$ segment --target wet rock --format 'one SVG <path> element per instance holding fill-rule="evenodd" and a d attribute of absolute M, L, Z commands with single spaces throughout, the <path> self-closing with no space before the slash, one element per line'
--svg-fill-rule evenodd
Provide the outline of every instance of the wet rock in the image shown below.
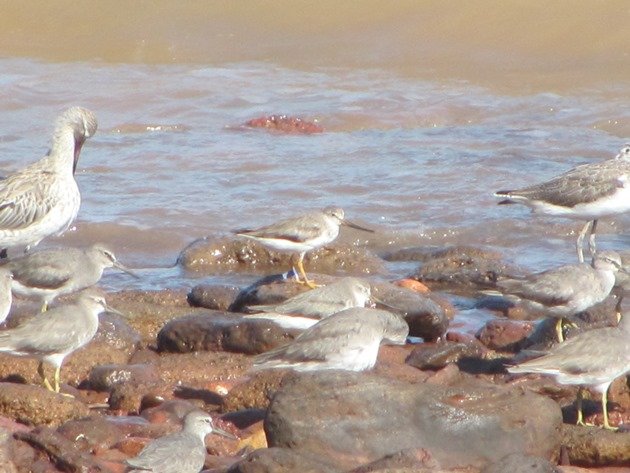
<path fill-rule="evenodd" d="M 491 287 L 498 276 L 515 274 L 517 270 L 502 261 L 502 256 L 496 252 L 468 246 L 459 246 L 436 251 L 429 257 L 425 259 L 425 263 L 411 277 L 423 282 L 438 283 L 450 287 L 485 288 Z"/>
<path fill-rule="evenodd" d="M 116 385 L 122 383 L 133 383 L 137 384 L 144 383 L 144 384 L 157 383 L 160 379 L 160 375 L 155 366 L 147 364 L 108 364 L 95 366 L 90 372 L 88 382 L 90 389 L 98 391 L 109 391 Z"/>
<path fill-rule="evenodd" d="M 298 284 L 292 279 L 285 279 L 276 275 L 266 277 L 241 290 L 228 310 L 235 312 L 250 312 L 246 307 L 257 305 L 269 305 L 281 303 L 290 298 L 300 293 L 307 292 L 310 288 L 303 284 Z M 328 284 L 336 279 L 326 275 L 318 275 L 317 278 L 320 284 Z"/>
<path fill-rule="evenodd" d="M 284 115 L 270 115 L 270 116 L 254 118 L 245 122 L 244 126 L 251 128 L 263 128 L 272 131 L 293 134 L 307 134 L 322 133 L 324 130 L 322 126 L 313 121 L 305 120 L 301 118 Z"/>
<path fill-rule="evenodd" d="M 440 305 L 427 296 L 406 288 L 387 283 L 377 283 L 372 285 L 372 294 L 385 305 L 385 309 L 392 310 L 403 315 L 409 326 L 409 335 L 422 338 L 426 341 L 433 341 L 443 336 L 449 325 L 448 317 Z"/>
<path fill-rule="evenodd" d="M 511 453 L 522 452 L 551 459 L 559 449 L 558 430 L 562 421 L 559 407 L 548 398 L 470 379 L 465 385 L 446 388 L 429 384 L 412 384 L 379 378 L 366 373 L 333 372 L 302 374 L 286 380 L 273 398 L 264 424 L 270 447 L 288 447 L 326 458 L 338 468 L 348 469 L 405 449 L 422 455 L 428 451 L 443 468 L 467 467 L 482 467 Z M 388 432 L 388 435 L 374 435 L 375 432 Z M 339 418 L 343 418 L 343 428 L 339 424 Z"/>
<path fill-rule="evenodd" d="M 602 466 L 630 466 L 630 432 L 615 432 L 597 428 L 564 424 L 561 431 L 562 443 L 566 450 L 570 464 L 593 467 Z"/>
<path fill-rule="evenodd" d="M 513 352 L 517 351 L 532 343 L 527 339 L 535 329 L 535 325 L 530 322 L 523 322 L 504 319 L 494 319 L 487 322 L 477 335 L 480 342 L 487 347 L 494 350 Z"/>
<path fill-rule="evenodd" d="M 221 311 L 226 311 L 232 305 L 241 289 L 235 286 L 216 285 L 200 284 L 193 287 L 191 291 L 188 295 L 188 301 L 191 306 L 204 308 Z"/>
<path fill-rule="evenodd" d="M 73 398 L 52 392 L 38 386 L 9 383 L 0 383 L 0 415 L 8 417 L 29 425 L 47 425 L 56 426 L 67 421 L 89 415 L 89 409 L 81 402 Z"/>
<path fill-rule="evenodd" d="M 216 311 L 208 314 L 193 314 L 175 319 L 166 324 L 159 333 L 157 339 L 158 351 L 162 351 L 183 353 L 197 351 L 228 351 L 249 354 L 258 354 L 287 343 L 294 338 L 290 332 L 269 321 L 252 319 L 244 319 L 229 313 Z"/>
<path fill-rule="evenodd" d="M 544 458 L 537 457 L 520 453 L 513 453 L 505 457 L 483 469 L 481 473 L 557 473 L 558 471 L 555 465 L 548 460 Z"/>
<path fill-rule="evenodd" d="M 451 363 L 455 363 L 464 358 L 480 358 L 485 354 L 479 345 L 471 344 L 447 342 L 440 342 L 438 343 L 424 343 L 415 348 L 405 361 L 408 364 L 422 370 L 438 370 Z"/>
<path fill-rule="evenodd" d="M 268 448 L 266 449 L 260 449 L 253 452 L 227 470 L 227 473 L 292 473 L 296 472 L 305 473 L 341 473 L 338 469 L 333 467 L 322 461 L 326 457 L 316 457 L 307 455 L 302 452 L 297 452 L 292 449 L 286 448 Z"/>
<path fill-rule="evenodd" d="M 283 370 L 269 370 L 259 372 L 251 376 L 245 381 L 233 387 L 223 399 L 222 408 L 222 412 L 233 412 L 248 409 L 267 409 L 272 397 L 278 389 L 287 371 Z"/>
<path fill-rule="evenodd" d="M 108 402 L 110 409 L 116 412 L 128 414 L 136 414 L 140 412 L 144 401 L 148 398 L 157 400 L 157 403 L 170 399 L 174 396 L 172 387 L 163 383 L 157 382 L 150 382 L 146 383 L 140 382 L 128 382 L 116 384 L 112 386 Z"/>
<path fill-rule="evenodd" d="M 37 449 L 43 452 L 50 457 L 56 467 L 62 471 L 75 472 L 103 471 L 102 465 L 92 456 L 79 450 L 74 443 L 52 429 L 45 427 L 41 427 L 29 432 L 24 432 L 16 433 L 15 437 L 19 440 L 25 441 Z"/>
<path fill-rule="evenodd" d="M 285 273 L 291 266 L 291 254 L 271 251 L 256 242 L 235 237 L 213 238 L 208 237 L 194 242 L 184 249 L 178 259 L 178 264 L 187 270 L 209 274 L 221 273 L 231 271 L 250 271 L 268 273 Z M 304 262 L 308 275 L 312 272 L 332 274 L 342 271 L 348 275 L 382 274 L 386 273 L 383 261 L 366 250 L 350 244 L 335 242 L 333 245 L 310 252 L 306 256 Z"/>
<path fill-rule="evenodd" d="M 67 422 L 60 426 L 57 431 L 76 446 L 80 450 L 86 452 L 93 452 L 100 451 L 112 448 L 119 440 L 123 435 L 122 430 L 113 423 L 100 416 L 92 416 Z"/>

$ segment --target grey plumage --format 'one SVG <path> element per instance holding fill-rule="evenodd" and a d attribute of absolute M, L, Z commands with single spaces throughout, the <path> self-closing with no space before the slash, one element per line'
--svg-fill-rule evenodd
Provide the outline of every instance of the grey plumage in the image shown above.
<path fill-rule="evenodd" d="M 185 416 L 183 430 L 157 439 L 148 444 L 137 456 L 126 460 L 127 464 L 134 469 L 130 472 L 177 473 L 197 473 L 203 468 L 206 455 L 205 438 L 206 434 L 215 433 L 231 438 L 236 438 L 228 433 L 214 426 L 211 416 L 201 411 L 193 411 Z"/>
<path fill-rule="evenodd" d="M 604 415 L 604 426 L 610 428 L 609 424 L 606 403 L 606 393 L 612 381 L 630 371 L 630 316 L 621 317 L 619 327 L 611 327 L 596 329 L 582 333 L 551 349 L 543 356 L 508 368 L 509 373 L 540 373 L 554 376 L 559 384 L 588 386 L 595 388 L 602 396 L 602 407 Z M 581 400 L 581 394 L 578 398 L 578 423 L 582 423 Z"/>
<path fill-rule="evenodd" d="M 521 279 L 505 279 L 497 282 L 498 288 L 504 296 L 516 303 L 521 303 L 531 310 L 544 313 L 560 319 L 557 324 L 561 324 L 561 319 L 583 311 L 604 300 L 610 293 L 615 283 L 615 275 L 620 267 L 621 261 L 619 255 L 613 251 L 603 251 L 596 254 L 591 265 L 583 263 L 571 265 L 567 265 L 531 275 Z M 561 326 L 557 325 L 558 337 L 562 342 Z"/>
<path fill-rule="evenodd" d="M 10 271 L 0 267 L 0 323 L 5 321 L 10 311 L 12 304 L 12 295 L 11 288 L 13 276 Z"/>
<path fill-rule="evenodd" d="M 81 107 L 73 107 L 66 110 L 57 120 L 50 150 L 45 157 L 0 181 L 0 248 L 8 248 L 18 246 L 30 247 L 36 245 L 43 239 L 52 235 L 58 235 L 67 230 L 76 217 L 80 206 L 80 193 L 74 178 L 74 173 L 84 141 L 96 132 L 97 122 L 93 113 Z"/>
<path fill-rule="evenodd" d="M 104 269 L 113 267 L 125 272 L 131 272 L 124 266 L 118 262 L 114 254 L 106 245 L 96 244 L 86 248 L 52 248 L 29 253 L 19 257 L 8 260 L 2 267 L 10 270 L 13 274 L 13 291 L 21 296 L 38 298 L 43 305 L 44 310 L 57 296 L 73 293 L 94 285 L 101 279 Z"/>
<path fill-rule="evenodd" d="M 369 302 L 371 291 L 370 283 L 362 279 L 353 277 L 345 277 L 326 286 L 322 286 L 294 296 L 281 303 L 270 305 L 258 305 L 247 307 L 251 310 L 263 312 L 262 314 L 256 314 L 245 316 L 249 318 L 268 319 L 286 328 L 306 328 L 314 324 L 319 320 L 346 309 L 356 307 L 363 307 Z M 299 315 L 304 317 L 295 317 Z"/>
<path fill-rule="evenodd" d="M 0 351 L 14 356 L 35 358 L 40 361 L 38 371 L 47 389 L 59 392 L 59 379 L 60 369 L 65 357 L 79 348 L 87 344 L 95 335 L 99 327 L 98 315 L 106 310 L 113 311 L 107 305 L 103 297 L 92 293 L 85 293 L 80 295 L 76 303 L 51 309 L 44 315 L 34 316 L 18 327 L 0 332 Z M 43 365 L 45 362 L 55 366 L 55 384 L 54 389 L 45 377 Z"/>
<path fill-rule="evenodd" d="M 257 356 L 252 371 L 279 368 L 288 368 L 298 371 L 312 371 L 334 369 L 353 371 L 361 371 L 371 369 L 376 361 L 380 343 L 404 344 L 409 331 L 408 325 L 400 316 L 384 310 L 361 308 L 351 308 L 339 312 L 321 320 L 298 336 L 293 342 Z"/>

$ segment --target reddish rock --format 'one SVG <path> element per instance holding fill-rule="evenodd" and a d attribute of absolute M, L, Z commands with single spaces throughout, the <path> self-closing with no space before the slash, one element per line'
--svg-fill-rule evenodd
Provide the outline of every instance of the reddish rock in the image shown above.
<path fill-rule="evenodd" d="M 119 441 L 123 434 L 121 429 L 113 423 L 108 421 L 104 417 L 92 415 L 92 416 L 67 422 L 60 426 L 57 431 L 67 439 L 73 442 L 76 447 L 85 452 L 92 453 L 110 449 Z"/>
<path fill-rule="evenodd" d="M 338 468 L 327 464 L 327 457 L 319 457 L 287 448 L 268 448 L 254 451 L 228 469 L 226 473 L 293 473 L 297 472 L 304 473 L 340 473 Z"/>
<path fill-rule="evenodd" d="M 430 289 L 424 284 L 416 280 L 408 278 L 403 279 L 392 282 L 397 286 L 405 288 L 421 294 L 426 294 L 430 293 Z"/>
<path fill-rule="evenodd" d="M 507 351 L 518 351 L 529 343 L 528 338 L 535 328 L 534 324 L 530 322 L 520 322 L 503 319 L 493 319 L 486 323 L 477 335 L 477 338 L 487 347 L 494 350 Z"/>
<path fill-rule="evenodd" d="M 8 417 L 29 425 L 45 425 L 56 426 L 69 420 L 89 415 L 89 409 L 82 403 L 76 399 L 49 391 L 44 388 L 37 386 L 12 383 L 0 383 L 0 415 Z"/>
<path fill-rule="evenodd" d="M 470 344 L 447 342 L 440 342 L 436 343 L 425 343 L 417 346 L 404 362 L 421 370 L 429 369 L 430 370 L 438 370 L 450 363 L 455 363 L 464 358 L 481 358 L 485 352 L 478 345 Z"/>
<path fill-rule="evenodd" d="M 286 379 L 272 400 L 265 423 L 265 429 L 270 447 L 288 447 L 326 459 L 337 468 L 345 470 L 403 450 L 414 452 L 429 452 L 442 468 L 483 467 L 509 454 L 522 452 L 552 460 L 559 450 L 558 430 L 562 421 L 559 408 L 554 402 L 542 396 L 497 386 L 470 378 L 463 384 L 448 388 L 427 384 L 412 384 L 379 378 L 369 373 L 332 372 L 303 374 Z M 375 432 L 388 432 L 377 436 Z M 344 419 L 340 429 L 339 419 Z"/>
<path fill-rule="evenodd" d="M 483 470 L 483 473 L 557 473 L 556 465 L 544 458 L 523 454 L 525 453 L 513 453 L 505 457 L 490 465 Z"/>
<path fill-rule="evenodd" d="M 599 428 L 585 427 L 566 424 L 561 427 L 562 443 L 567 453 L 571 464 L 590 467 L 611 466 L 628 467 L 630 463 L 630 432 L 614 432 Z"/>
<path fill-rule="evenodd" d="M 245 122 L 244 126 L 252 128 L 263 128 L 273 131 L 291 134 L 308 134 L 321 133 L 324 131 L 323 127 L 315 122 L 304 120 L 298 117 L 293 117 L 285 115 L 270 115 L 270 116 L 255 118 Z"/>
<path fill-rule="evenodd" d="M 267 409 L 271 399 L 280 385 L 285 375 L 290 375 L 291 371 L 281 370 L 268 370 L 259 372 L 248 377 L 241 383 L 233 387 L 228 394 L 224 397 L 222 405 L 222 412 L 233 412 L 248 409 Z"/>
<path fill-rule="evenodd" d="M 155 366 L 147 364 L 108 364 L 95 366 L 90 372 L 88 382 L 90 388 L 97 391 L 110 391 L 115 385 L 123 383 L 144 384 L 152 384 L 157 383 L 160 379 L 160 375 Z"/>
<path fill-rule="evenodd" d="M 183 353 L 197 351 L 226 351 L 249 354 L 258 354 L 287 343 L 295 337 L 290 332 L 269 321 L 253 319 L 245 319 L 230 313 L 216 311 L 208 314 L 193 314 L 173 320 L 167 323 L 159 333 L 157 339 L 158 351 L 174 352 Z"/>

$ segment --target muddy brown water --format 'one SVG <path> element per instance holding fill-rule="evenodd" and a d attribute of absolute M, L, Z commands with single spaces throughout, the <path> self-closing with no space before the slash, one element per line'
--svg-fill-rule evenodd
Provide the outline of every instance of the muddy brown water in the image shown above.
<path fill-rule="evenodd" d="M 379 230 L 367 244 L 378 253 L 411 246 L 469 244 L 498 249 L 510 260 L 535 271 L 575 260 L 573 242 L 580 223 L 560 219 L 532 218 L 525 207 L 498 207 L 491 191 L 543 181 L 576 165 L 612 157 L 630 137 L 630 28 L 630 10 L 624 1 L 589 3 L 507 2 L 498 7 L 495 2 L 323 2 L 95 2 L 15 2 L 5 5 L 0 20 L 0 172 L 8 173 L 44 155 L 55 116 L 66 106 L 80 104 L 97 112 L 99 133 L 85 145 L 77 174 L 84 201 L 74 229 L 61 238 L 48 240 L 42 245 L 108 242 L 127 265 L 142 268 L 140 281 L 111 273 L 102 280 L 108 289 L 194 286 L 201 280 L 171 267 L 182 247 L 198 237 L 224 234 L 244 226 L 255 226 L 330 204 L 342 206 L 350 218 Z M 288 114 L 319 122 L 326 132 L 305 137 L 234 128 L 249 119 L 271 114 Z M 600 247 L 628 249 L 628 216 L 601 221 Z M 472 308 L 471 300 L 455 298 L 462 323 L 476 326 L 491 315 Z M 202 278 L 208 282 L 248 283 L 255 275 L 233 274 Z M 391 263 L 391 276 L 402 277 L 415 265 Z"/>

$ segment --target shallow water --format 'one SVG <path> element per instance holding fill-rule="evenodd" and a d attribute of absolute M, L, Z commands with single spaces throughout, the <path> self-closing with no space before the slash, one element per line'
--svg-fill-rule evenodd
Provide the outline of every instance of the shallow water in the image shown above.
<path fill-rule="evenodd" d="M 327 1 L 306 9 L 306 4 L 274 2 L 285 13 L 279 16 L 261 3 L 194 2 L 185 7 L 176 2 L 157 2 L 151 11 L 132 3 L 122 19 L 119 2 L 81 3 L 81 11 L 50 12 L 47 2 L 33 2 L 24 7 L 9 6 L 0 21 L 0 172 L 8 173 L 43 156 L 55 116 L 67 106 L 78 104 L 96 111 L 100 130 L 84 147 L 77 175 L 84 200 L 74 230 L 44 244 L 85 244 L 97 240 L 109 243 L 124 263 L 141 269 L 142 278 L 135 282 L 124 275 L 108 274 L 103 281 L 108 289 L 189 287 L 201 281 L 172 267 L 182 247 L 200 236 L 228 234 L 234 228 L 260 225 L 334 203 L 344 208 L 348 217 L 378 230 L 367 245 L 378 253 L 408 246 L 470 244 L 499 249 L 510 260 L 535 271 L 575 260 L 573 240 L 582 223 L 562 219 L 532 218 L 526 208 L 497 206 L 491 192 L 545 180 L 576 165 L 612 157 L 630 136 L 629 30 L 625 27 L 630 12 L 624 3 L 608 2 L 595 11 L 589 4 L 567 14 L 568 7 L 533 2 L 496 11 L 458 5 L 457 9 L 434 2 L 404 2 L 396 9 L 374 2 L 341 6 Z M 326 129 L 324 134 L 301 136 L 238 128 L 245 120 L 271 114 L 286 114 L 316 121 Z M 627 249 L 628 216 L 601 221 L 599 242 L 601 247 Z M 254 275 L 219 275 L 203 281 L 247 283 Z M 409 273 L 410 264 L 390 264 L 392 278 Z M 482 317 L 472 309 L 466 309 L 463 318 Z"/>

